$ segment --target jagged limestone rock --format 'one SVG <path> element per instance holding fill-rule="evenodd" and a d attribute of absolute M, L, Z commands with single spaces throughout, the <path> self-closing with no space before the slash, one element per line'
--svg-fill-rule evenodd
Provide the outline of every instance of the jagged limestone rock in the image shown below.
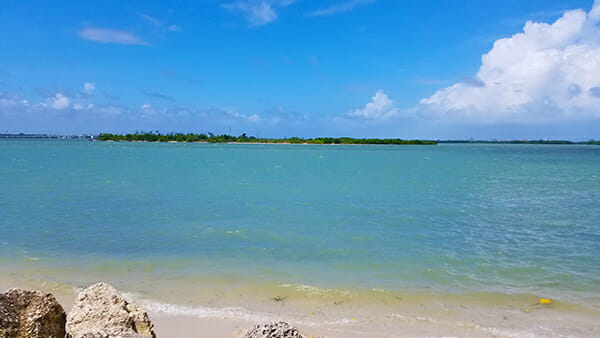
<path fill-rule="evenodd" d="M 122 297 L 114 287 L 105 283 L 98 283 L 88 287 L 79 293 L 72 310 L 68 315 L 66 327 L 67 337 L 76 338 L 96 338 L 119 337 L 156 337 L 153 331 L 153 326 L 146 312 L 145 312 L 136 305 L 128 302 Z"/>
<path fill-rule="evenodd" d="M 53 295 L 39 291 L 31 291 L 19 289 L 10 289 L 0 295 L 0 337 L 20 338 L 43 337 L 63 338 L 65 334 L 66 315 L 62 306 L 58 303 Z"/>
<path fill-rule="evenodd" d="M 255 325 L 252 329 L 245 334 L 244 338 L 303 338 L 298 329 L 292 326 L 285 322 L 279 321 L 281 322 L 275 322 L 259 324 Z"/>

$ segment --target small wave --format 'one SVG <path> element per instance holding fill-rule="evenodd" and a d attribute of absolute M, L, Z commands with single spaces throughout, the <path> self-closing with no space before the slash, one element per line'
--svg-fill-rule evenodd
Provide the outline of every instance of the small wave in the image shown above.
<path fill-rule="evenodd" d="M 291 288 L 297 291 L 302 292 L 307 295 L 315 295 L 320 296 L 324 295 L 333 294 L 340 296 L 347 296 L 350 294 L 350 290 L 340 289 L 325 289 L 310 285 L 302 284 L 285 283 L 281 283 L 278 287 L 287 288 Z"/>
<path fill-rule="evenodd" d="M 229 319 L 242 320 L 250 322 L 265 322 L 275 320 L 285 320 L 308 326 L 335 325 L 341 325 L 354 322 L 354 319 L 344 318 L 333 320 L 316 321 L 299 319 L 274 313 L 266 312 L 252 311 L 242 307 L 224 307 L 220 308 L 214 307 L 206 307 L 198 306 L 194 307 L 174 304 L 151 300 L 139 296 L 133 293 L 126 292 L 122 294 L 125 299 L 130 302 L 134 302 L 149 312 L 161 313 L 172 316 L 189 316 L 199 318 L 206 318 Z"/>

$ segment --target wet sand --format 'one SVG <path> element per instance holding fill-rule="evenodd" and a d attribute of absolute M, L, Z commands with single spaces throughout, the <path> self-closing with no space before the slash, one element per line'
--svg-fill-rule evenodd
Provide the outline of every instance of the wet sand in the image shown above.
<path fill-rule="evenodd" d="M 546 337 L 564 336 L 595 337 L 600 330 L 600 325 L 597 321 L 599 311 L 571 304 L 555 302 L 549 305 L 541 304 L 531 297 L 517 297 L 481 295 L 448 295 L 441 297 L 425 297 L 417 295 L 389 303 L 383 299 L 348 299 L 344 302 L 337 302 L 331 298 L 303 299 L 296 293 L 276 298 L 254 297 L 238 293 L 233 297 L 225 297 L 225 302 L 218 304 L 195 299 L 187 302 L 182 298 L 155 300 L 129 290 L 120 289 L 125 298 L 136 303 L 148 312 L 159 337 L 237 337 L 257 323 L 278 320 L 283 320 L 297 327 L 306 334 L 314 336 L 339 337 L 437 337 L 441 336 L 468 337 Z M 14 273 L 0 278 L 0 291 L 15 287 L 52 292 L 68 313 L 76 296 L 77 287 L 38 279 L 27 279 Z M 223 295 L 215 295 L 216 300 Z M 239 297 L 237 304 L 234 297 Z M 204 289 L 215 289 L 208 286 Z"/>

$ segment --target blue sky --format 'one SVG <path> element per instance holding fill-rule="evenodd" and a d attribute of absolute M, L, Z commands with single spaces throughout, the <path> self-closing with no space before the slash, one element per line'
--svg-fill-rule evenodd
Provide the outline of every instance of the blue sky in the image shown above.
<path fill-rule="evenodd" d="M 424 138 L 539 138 L 600 139 L 600 6 L 590 1 L 506 1 L 278 0 L 197 1 L 1 1 L 0 6 L 0 132 L 94 133 L 157 130 L 164 132 L 230 132 L 272 137 L 295 136 L 336 136 Z"/>

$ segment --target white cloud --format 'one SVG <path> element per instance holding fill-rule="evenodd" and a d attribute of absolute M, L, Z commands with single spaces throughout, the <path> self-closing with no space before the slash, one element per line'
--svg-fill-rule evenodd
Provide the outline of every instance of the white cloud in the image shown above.
<path fill-rule="evenodd" d="M 182 29 L 181 27 L 175 24 L 173 24 L 169 26 L 166 28 L 170 31 L 177 32 L 177 31 L 181 31 Z"/>
<path fill-rule="evenodd" d="M 60 110 L 68 109 L 71 103 L 71 99 L 67 97 L 61 93 L 57 93 L 54 97 L 50 97 L 46 99 L 45 103 L 41 104 L 44 106 L 49 107 L 53 109 Z"/>
<path fill-rule="evenodd" d="M 248 116 L 248 118 L 247 118 L 249 122 L 251 122 L 255 123 L 260 121 L 261 119 L 259 115 L 255 114 Z"/>
<path fill-rule="evenodd" d="M 145 103 L 140 106 L 140 110 L 142 114 L 142 116 L 147 117 L 151 116 L 155 116 L 157 113 L 157 111 L 151 104 Z"/>
<path fill-rule="evenodd" d="M 492 49 L 482 57 L 482 63 L 474 80 L 457 83 L 434 93 L 431 97 L 422 99 L 416 108 L 418 112 L 443 118 L 464 120 L 472 122 L 513 122 L 552 121 L 578 119 L 600 118 L 600 29 L 598 25 L 600 18 L 600 0 L 596 0 L 592 10 L 588 13 L 582 10 L 568 11 L 552 24 L 531 22 L 526 23 L 522 32 L 495 42 Z"/>
<path fill-rule="evenodd" d="M 72 106 L 73 109 L 77 111 L 86 110 L 90 110 L 94 108 L 96 106 L 93 104 L 88 104 L 86 105 L 82 103 L 74 103 Z"/>
<path fill-rule="evenodd" d="M 143 45 L 148 46 L 149 44 L 145 41 L 137 36 L 131 33 L 122 30 L 103 28 L 90 27 L 79 30 L 78 35 L 83 39 L 97 42 L 106 43 L 113 43 L 129 45 Z"/>
<path fill-rule="evenodd" d="M 338 3 L 326 8 L 314 11 L 315 12 L 310 13 L 310 16 L 327 16 L 350 11 L 359 6 L 370 3 L 376 0 L 351 0 Z"/>
<path fill-rule="evenodd" d="M 95 92 L 96 88 L 94 83 L 89 82 L 85 82 L 84 84 L 83 91 L 85 94 L 91 95 Z"/>
<path fill-rule="evenodd" d="M 156 26 L 162 26 L 162 22 L 159 20 L 149 15 L 142 13 L 137 14 L 145 21 L 150 24 Z"/>
<path fill-rule="evenodd" d="M 5 107 L 13 107 L 23 105 L 28 105 L 28 101 L 20 98 L 20 96 L 13 94 L 8 94 L 0 93 L 0 106 Z"/>
<path fill-rule="evenodd" d="M 383 90 L 378 90 L 372 98 L 372 102 L 367 103 L 365 107 L 361 109 L 357 109 L 349 113 L 350 116 L 359 117 L 372 120 L 384 120 L 389 119 L 398 115 L 399 111 L 392 100 L 385 94 Z"/>
<path fill-rule="evenodd" d="M 276 9 L 279 7 L 285 7 L 293 4 L 296 0 L 239 0 L 234 2 L 223 4 L 222 7 L 229 10 L 240 11 L 244 14 L 251 25 L 258 26 L 272 22 L 277 19 L 278 15 Z"/>

